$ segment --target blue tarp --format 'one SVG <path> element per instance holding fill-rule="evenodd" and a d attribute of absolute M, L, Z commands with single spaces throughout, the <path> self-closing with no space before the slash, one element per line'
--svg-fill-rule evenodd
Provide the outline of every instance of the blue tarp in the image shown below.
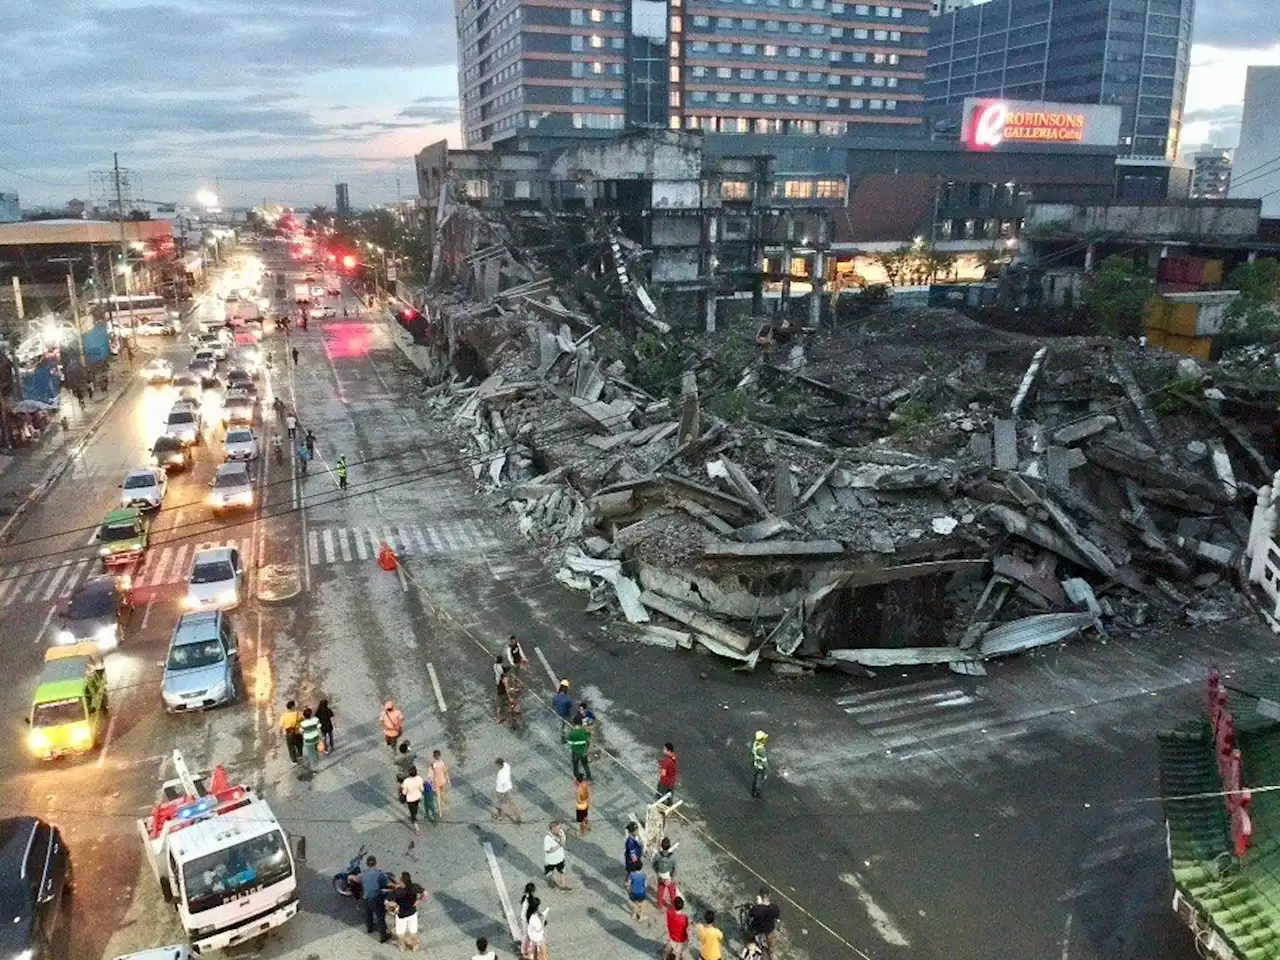
<path fill-rule="evenodd" d="M 46 360 L 30 372 L 21 374 L 23 398 L 58 404 L 62 382 L 57 375 L 58 365 L 54 361 Z"/>
<path fill-rule="evenodd" d="M 86 360 L 90 363 L 106 360 L 110 353 L 110 344 L 108 331 L 106 325 L 97 325 L 83 335 L 83 347 Z"/>

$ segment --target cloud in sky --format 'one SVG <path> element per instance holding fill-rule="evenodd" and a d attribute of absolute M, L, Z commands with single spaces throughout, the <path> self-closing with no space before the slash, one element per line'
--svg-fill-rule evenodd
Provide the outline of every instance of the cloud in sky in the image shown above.
<path fill-rule="evenodd" d="M 113 151 L 139 176 L 134 194 L 151 199 L 184 201 L 218 177 L 225 201 L 240 204 L 271 198 L 302 203 L 332 202 L 332 183 L 347 180 L 357 205 L 393 199 L 398 175 L 406 192 L 413 189 L 412 153 L 442 136 L 458 142 L 456 46 L 451 0 L 89 0 L 0 1 L 0 168 L 0 187 L 17 189 L 28 204 L 94 197 L 90 171 L 109 168 Z M 1280 45 L 1258 49 L 1262 26 L 1275 23 L 1275 0 L 1201 0 L 1197 14 L 1185 142 L 1235 143 L 1246 63 L 1280 63 Z"/>

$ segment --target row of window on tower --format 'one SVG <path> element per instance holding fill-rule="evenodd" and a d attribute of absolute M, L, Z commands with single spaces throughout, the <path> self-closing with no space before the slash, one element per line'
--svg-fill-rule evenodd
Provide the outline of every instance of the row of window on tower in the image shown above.
<path fill-rule="evenodd" d="M 834 38 L 849 37 L 856 40 L 873 40 L 879 42 L 901 42 L 902 34 L 900 30 L 856 27 L 850 28 L 819 22 L 784 21 L 765 19 L 721 17 L 715 19 L 715 30 L 754 32 L 760 29 L 767 33 L 807 34 Z M 689 18 L 694 28 L 710 28 L 711 17 L 696 15 Z M 684 27 L 683 18 L 673 14 L 671 21 L 672 33 L 681 33 Z"/>
<path fill-rule="evenodd" d="M 811 95 L 738 92 L 734 93 L 725 91 L 713 92 L 695 90 L 687 94 L 688 102 L 694 104 L 714 102 L 718 104 L 737 103 L 747 105 L 754 104 L 833 109 L 842 109 L 846 98 Z M 880 110 L 894 111 L 898 109 L 898 101 L 894 99 L 856 97 L 847 99 L 848 108 L 852 110 Z M 671 91 L 671 106 L 681 107 L 681 95 L 679 91 Z"/>
<path fill-rule="evenodd" d="M 774 58 L 783 56 L 794 59 L 806 58 L 817 61 L 821 60 L 831 63 L 843 62 L 847 57 L 850 62 L 861 63 L 900 64 L 900 55 L 880 53 L 869 54 L 862 51 L 829 50 L 818 47 L 805 48 L 797 45 L 782 46 L 773 44 L 734 43 L 724 42 L 690 41 L 687 45 L 689 54 L 705 54 L 713 52 L 726 55 L 737 54 L 744 56 Z M 680 57 L 680 41 L 671 40 L 671 56 Z"/>
<path fill-rule="evenodd" d="M 772 82 L 820 84 L 832 87 L 846 85 L 855 87 L 868 86 L 880 88 L 896 88 L 900 82 L 897 76 L 827 73 L 819 71 L 781 71 L 774 69 L 741 68 L 736 70 L 726 67 L 711 68 L 702 66 L 685 67 L 685 80 L 699 80 L 712 77 L 722 80 L 737 79 L 752 81 L 757 79 Z M 672 66 L 672 82 L 678 82 L 679 66 Z"/>
<path fill-rule="evenodd" d="M 795 119 L 771 117 L 732 117 L 709 115 L 689 115 L 684 117 L 672 116 L 669 123 L 671 129 L 701 130 L 705 132 L 732 134 L 815 135 L 830 136 L 842 136 L 848 134 L 857 123 L 845 120 L 823 120 Z"/>

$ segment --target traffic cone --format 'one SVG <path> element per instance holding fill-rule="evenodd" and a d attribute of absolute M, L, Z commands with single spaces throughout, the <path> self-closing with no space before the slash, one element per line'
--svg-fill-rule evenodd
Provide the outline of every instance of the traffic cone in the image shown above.
<path fill-rule="evenodd" d="M 390 546 L 383 544 L 379 550 L 378 559 L 379 566 L 384 570 L 389 571 L 395 571 L 398 567 L 398 559 L 395 553 Z"/>

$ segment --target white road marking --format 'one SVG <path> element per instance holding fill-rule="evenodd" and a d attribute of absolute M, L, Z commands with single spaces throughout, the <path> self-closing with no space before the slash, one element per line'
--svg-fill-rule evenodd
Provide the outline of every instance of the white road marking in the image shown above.
<path fill-rule="evenodd" d="M 1062 960 L 1069 960 L 1070 942 L 1070 935 L 1073 918 L 1073 913 L 1069 911 L 1066 918 L 1062 944 L 1062 952 L 1061 954 Z"/>
<path fill-rule="evenodd" d="M 56 609 L 56 605 L 50 607 L 44 618 L 42 623 L 35 637 L 34 642 L 37 646 L 40 644 L 46 635 L 50 621 Z"/>
<path fill-rule="evenodd" d="M 327 529 L 323 531 L 324 555 L 327 562 L 331 562 L 335 556 L 333 530 Z"/>
<path fill-rule="evenodd" d="M 108 750 L 114 730 L 116 715 L 112 712 L 109 719 L 102 746 L 99 752 L 96 762 L 96 766 L 100 768 L 104 766 Z"/>
<path fill-rule="evenodd" d="M 0 581 L 0 605 L 7 604 L 12 598 L 8 594 L 15 589 L 17 582 L 24 576 L 21 572 L 23 564 L 18 564 L 11 568 L 6 569 L 4 573 L 4 579 Z"/>
<path fill-rule="evenodd" d="M 92 546 L 98 539 L 99 527 L 94 527 L 91 531 L 85 546 Z"/>
<path fill-rule="evenodd" d="M 361 561 L 369 559 L 369 554 L 363 530 L 352 530 L 352 537 L 358 557 Z"/>
<path fill-rule="evenodd" d="M 154 596 L 145 604 L 144 612 L 139 629 L 145 630 L 148 626 L 150 617 L 154 604 Z"/>
<path fill-rule="evenodd" d="M 350 562 L 352 558 L 350 547 L 348 541 L 347 531 L 343 529 L 339 529 L 337 534 L 338 546 L 341 559 L 345 562 Z"/>
<path fill-rule="evenodd" d="M 64 584 L 59 594 L 59 598 L 64 598 L 69 596 L 78 584 L 82 577 L 86 568 L 91 561 L 86 558 L 76 563 L 75 568 Z"/>
<path fill-rule="evenodd" d="M 855 874 L 841 872 L 839 879 L 854 890 L 855 894 L 863 905 L 877 933 L 890 945 L 900 947 L 909 947 L 909 942 L 905 935 L 899 930 L 885 910 L 877 904 L 864 888 Z"/>
<path fill-rule="evenodd" d="M 554 688 L 558 685 L 559 681 L 558 677 L 551 667 L 540 647 L 535 645 L 534 648 L 536 656 L 544 668 Z"/>
<path fill-rule="evenodd" d="M 517 942 L 521 942 L 521 931 L 507 891 L 505 887 L 497 860 L 490 842 L 484 840 L 483 845 L 489 867 L 512 939 Z"/>
<path fill-rule="evenodd" d="M 322 561 L 319 549 L 319 531 L 311 530 L 308 536 L 308 553 L 309 563 L 318 564 Z"/>
<path fill-rule="evenodd" d="M 427 669 L 438 707 L 441 713 L 447 712 L 447 708 L 437 674 L 432 663 L 428 662 Z"/>
<path fill-rule="evenodd" d="M 41 598 L 45 603 L 53 600 L 56 595 L 61 581 L 69 571 L 73 561 L 67 560 L 61 563 L 54 574 L 49 581 Z"/>

